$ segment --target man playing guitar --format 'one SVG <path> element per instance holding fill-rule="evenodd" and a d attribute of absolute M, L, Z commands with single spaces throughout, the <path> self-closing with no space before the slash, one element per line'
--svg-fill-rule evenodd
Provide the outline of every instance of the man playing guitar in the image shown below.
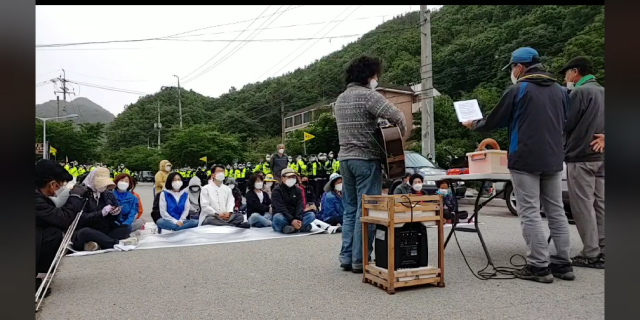
<path fill-rule="evenodd" d="M 397 126 L 403 137 L 407 129 L 404 114 L 379 93 L 374 90 L 381 72 L 381 63 L 379 59 L 366 56 L 362 56 L 352 61 L 346 70 L 346 78 L 347 88 L 337 99 L 334 108 L 338 130 L 340 149 L 339 153 L 340 169 L 343 180 L 343 202 L 345 210 L 343 219 L 342 244 L 339 260 L 341 268 L 346 271 L 350 270 L 355 273 L 362 273 L 363 268 L 362 227 L 360 219 L 362 212 L 362 195 L 380 195 L 382 191 L 382 175 L 381 160 L 386 156 L 381 153 L 382 148 L 376 137 L 379 119 L 385 119 L 391 124 Z M 369 254 L 371 254 L 374 232 L 370 229 L 369 236 Z"/>

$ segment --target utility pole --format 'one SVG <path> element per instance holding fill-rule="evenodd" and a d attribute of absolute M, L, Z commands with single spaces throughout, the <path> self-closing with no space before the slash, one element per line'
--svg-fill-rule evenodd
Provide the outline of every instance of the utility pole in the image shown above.
<path fill-rule="evenodd" d="M 181 101 L 180 84 L 180 80 L 178 76 L 176 75 L 173 76 L 176 77 L 178 81 L 177 83 L 178 85 L 178 97 L 179 107 L 180 125 L 181 130 L 183 127 L 182 114 L 181 105 Z"/>
<path fill-rule="evenodd" d="M 57 100 L 57 117 L 60 117 L 60 105 L 59 96 L 56 96 Z"/>
<path fill-rule="evenodd" d="M 158 106 L 157 104 L 158 112 L 158 122 L 156 123 L 154 123 L 154 129 L 155 127 L 158 131 L 158 143 L 157 147 L 158 151 L 160 151 L 161 137 L 161 130 L 160 113 L 160 103 L 158 100 Z"/>
<path fill-rule="evenodd" d="M 75 94 L 76 93 L 70 92 L 66 85 L 68 81 L 66 78 L 66 73 L 64 69 L 62 69 L 63 73 L 63 76 L 57 78 L 61 83 L 60 91 L 56 91 L 53 93 L 62 93 L 63 95 L 63 101 L 66 101 L 66 95 L 69 94 Z"/>
<path fill-rule="evenodd" d="M 282 102 L 281 105 L 281 113 L 282 125 L 281 123 L 282 131 L 282 144 L 286 143 L 285 142 L 285 121 L 284 102 Z"/>
<path fill-rule="evenodd" d="M 431 29 L 430 12 L 427 8 L 427 5 L 421 5 L 420 10 L 421 24 L 420 28 L 421 36 L 421 107 L 422 119 L 421 123 L 422 143 L 421 142 L 422 155 L 431 160 L 435 158 L 434 116 L 432 65 L 431 36 Z"/>

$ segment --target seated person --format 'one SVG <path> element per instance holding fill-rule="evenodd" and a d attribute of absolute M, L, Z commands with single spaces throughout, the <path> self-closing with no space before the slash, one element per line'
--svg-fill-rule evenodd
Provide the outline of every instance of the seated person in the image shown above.
<path fill-rule="evenodd" d="M 329 182 L 330 189 L 327 193 L 322 204 L 321 220 L 330 225 L 335 226 L 339 224 L 342 225 L 343 221 L 344 207 L 342 201 L 342 177 L 339 175 L 334 175 Z"/>
<path fill-rule="evenodd" d="M 234 213 L 234 209 L 236 205 L 231 189 L 227 186 L 223 184 L 225 178 L 224 173 L 224 167 L 215 164 L 212 169 L 212 175 L 213 181 L 202 188 L 200 196 L 201 211 L 199 219 L 199 225 L 229 226 L 234 226 L 244 228 L 250 228 L 249 223 L 245 222 L 243 214 Z"/>
<path fill-rule="evenodd" d="M 92 219 L 81 219 L 72 238 L 73 249 L 77 251 L 94 251 L 102 249 L 112 249 L 116 244 L 131 245 L 137 245 L 137 238 L 130 236 L 130 227 L 119 224 L 122 208 L 113 192 L 115 184 L 110 177 L 110 173 L 108 169 L 100 166 L 89 173 L 83 183 L 77 185 L 84 188 L 84 194 L 87 199 L 84 205 L 83 216 L 88 215 Z M 70 196 L 66 203 L 83 203 L 85 199 Z"/>
<path fill-rule="evenodd" d="M 324 192 L 322 195 L 320 203 L 322 204 L 323 203 L 328 192 L 330 192 L 330 182 L 334 177 L 338 176 L 338 173 L 332 173 L 329 178 L 329 179 L 323 188 Z"/>
<path fill-rule="evenodd" d="M 403 178 L 402 183 L 395 188 L 393 192 L 393 194 L 410 194 L 412 189 L 411 190 L 411 185 L 409 181 L 410 177 L 411 177 L 411 173 L 405 173 L 405 175 Z"/>
<path fill-rule="evenodd" d="M 449 189 L 449 185 L 447 181 L 437 181 L 439 188 L 435 193 L 443 196 L 443 213 L 446 223 L 452 223 L 452 219 L 454 217 L 453 212 L 455 215 L 456 220 L 462 219 L 466 219 L 468 216 L 468 212 L 464 211 L 459 211 L 456 196 Z M 457 223 L 459 221 L 454 221 Z"/>
<path fill-rule="evenodd" d="M 139 200 L 131 191 L 134 185 L 133 180 L 128 173 L 122 173 L 117 175 L 114 181 L 117 187 L 116 191 L 114 193 L 122 209 L 118 219 L 117 224 L 129 227 L 131 232 L 141 229 L 145 222 L 137 218 L 139 209 Z"/>
<path fill-rule="evenodd" d="M 236 184 L 236 180 L 232 177 L 227 177 L 226 180 L 225 185 L 226 185 L 231 189 L 234 200 L 234 211 L 232 212 L 244 211 L 240 209 L 244 209 L 242 203 L 242 195 L 241 191 Z"/>
<path fill-rule="evenodd" d="M 318 207 L 321 205 L 316 197 L 316 193 L 314 188 L 310 185 L 308 176 L 302 175 L 300 178 L 302 187 L 305 193 L 305 201 L 306 205 L 305 212 L 312 211 L 317 215 Z"/>
<path fill-rule="evenodd" d="M 248 221 L 251 227 L 272 227 L 272 215 L 270 212 L 271 199 L 267 193 L 262 191 L 263 185 L 263 181 L 262 176 L 254 174 L 250 177 L 248 185 L 250 189 L 247 193 L 246 197 L 247 205 L 247 211 Z"/>
<path fill-rule="evenodd" d="M 409 183 L 411 186 L 411 190 L 410 194 L 419 195 L 428 195 L 428 193 L 427 192 L 423 190 L 423 179 L 422 175 L 415 173 L 416 174 L 412 174 L 409 178 Z"/>
<path fill-rule="evenodd" d="M 188 217 L 189 220 L 194 220 L 198 222 L 201 209 L 200 203 L 201 183 L 200 179 L 196 176 L 190 179 L 188 186 L 188 193 L 190 205 Z"/>
<path fill-rule="evenodd" d="M 66 188 L 66 184 L 73 180 L 73 176 L 62 166 L 48 159 L 38 161 L 35 165 L 35 187 L 36 241 L 36 273 L 47 273 L 63 240 L 64 234 L 74 221 L 78 212 L 82 210 L 82 202 L 57 201 Z M 69 192 L 69 196 L 83 197 L 86 189 L 80 186 L 76 186 Z M 83 213 L 81 220 L 96 218 L 98 212 Z M 43 280 L 36 277 L 36 293 Z M 48 288 L 46 295 L 50 294 L 52 288 Z"/>
<path fill-rule="evenodd" d="M 181 189 L 183 183 L 181 174 L 172 171 L 167 177 L 164 188 L 159 198 L 159 210 L 160 218 L 156 222 L 157 227 L 160 234 L 162 229 L 166 230 L 177 231 L 197 227 L 199 223 L 195 220 L 187 220 L 190 208 L 189 196 L 186 191 Z"/>
<path fill-rule="evenodd" d="M 275 187 L 272 194 L 272 202 L 274 214 L 272 224 L 273 229 L 278 232 L 288 234 L 301 231 L 308 232 L 312 229 L 312 223 L 315 219 L 315 214 L 312 212 L 304 212 L 304 204 L 302 190 L 296 184 L 296 174 L 294 170 L 290 168 L 286 168 L 281 171 L 282 182 Z"/>
<path fill-rule="evenodd" d="M 272 174 L 267 174 L 264 179 L 264 183 L 263 192 L 265 192 L 269 195 L 270 199 L 272 195 L 272 191 L 274 187 L 275 182 L 277 182 L 277 180 L 275 180 Z"/>

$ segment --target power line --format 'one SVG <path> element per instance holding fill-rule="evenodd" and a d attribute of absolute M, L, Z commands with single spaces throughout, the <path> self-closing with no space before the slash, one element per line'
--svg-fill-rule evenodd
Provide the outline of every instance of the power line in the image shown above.
<path fill-rule="evenodd" d="M 186 81 L 190 82 L 200 77 L 211 70 L 216 67 L 243 48 L 245 46 L 252 40 L 261 33 L 265 29 L 260 29 L 263 25 L 269 21 L 269 18 L 261 24 L 259 28 L 255 30 L 247 37 L 245 42 L 240 44 L 230 51 L 227 54 L 205 70 L 196 76 Z M 268 23 L 267 27 L 277 20 L 287 10 L 285 10 Z M 276 11 L 277 13 L 285 5 L 281 5 Z"/>
<path fill-rule="evenodd" d="M 139 42 L 159 40 L 167 38 L 176 37 L 185 34 L 199 31 L 212 28 L 225 26 L 237 24 L 259 19 L 266 18 L 275 14 L 270 15 L 261 16 L 251 19 L 228 23 L 215 25 L 191 30 L 170 35 L 159 37 L 136 39 L 119 40 L 97 41 L 80 42 L 72 43 L 66 43 L 48 44 L 36 45 L 36 48 L 52 47 L 81 45 L 98 44 L 116 43 Z M 292 10 L 303 6 L 304 5 L 299 5 L 287 10 Z"/>
<path fill-rule="evenodd" d="M 143 82 L 150 81 L 149 79 L 147 80 L 120 80 L 104 78 L 97 77 L 79 73 L 74 71 L 68 71 L 71 73 L 86 77 L 91 78 L 102 80 L 118 82 Z"/>
<path fill-rule="evenodd" d="M 117 92 L 133 94 L 138 95 L 147 95 L 151 93 L 144 92 L 131 90 L 119 88 L 111 87 L 100 85 L 83 82 L 68 80 L 67 82 L 94 88 L 100 89 Z"/>
<path fill-rule="evenodd" d="M 199 67 L 194 70 L 185 76 L 181 77 L 181 78 L 185 79 L 189 77 L 189 76 L 197 71 L 206 65 L 228 47 L 231 43 L 230 41 L 224 48 L 219 51 L 212 57 Z M 254 18 L 251 22 L 245 29 L 245 31 L 261 16 L 272 6 L 270 4 L 258 17 Z M 234 39 L 234 40 L 244 33 L 244 31 L 240 33 Z M 189 81 L 188 79 L 185 81 Z"/>
<path fill-rule="evenodd" d="M 303 54 L 313 47 L 316 44 L 321 40 L 319 39 L 303 51 L 286 65 L 281 68 L 272 75 L 272 77 L 276 75 L 290 64 L 297 60 L 302 54 Z M 326 31 L 325 36 L 335 29 L 336 27 L 340 25 L 340 23 L 338 23 L 331 29 L 327 32 Z M 354 13 L 356 11 L 362 6 L 360 5 L 354 9 L 355 10 L 348 14 L 347 13 L 347 17 Z"/>
<path fill-rule="evenodd" d="M 308 41 L 305 41 L 302 45 L 297 48 L 284 58 L 270 68 L 257 78 L 253 82 L 257 81 L 272 70 L 283 62 L 305 45 Z M 343 11 L 338 15 L 331 21 L 326 24 L 311 37 L 315 37 L 317 35 L 328 26 L 331 22 L 336 20 L 346 12 L 351 6 L 350 4 L 344 11 Z"/>

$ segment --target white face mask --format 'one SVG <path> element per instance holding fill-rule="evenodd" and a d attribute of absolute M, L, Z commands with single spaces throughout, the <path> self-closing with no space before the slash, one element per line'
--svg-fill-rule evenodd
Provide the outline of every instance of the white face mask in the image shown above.
<path fill-rule="evenodd" d="M 286 179 L 285 184 L 289 187 L 291 187 L 295 185 L 297 181 L 295 178 L 291 178 L 287 180 Z"/>
<path fill-rule="evenodd" d="M 375 79 L 372 79 L 369 84 L 370 89 L 374 90 L 377 87 L 378 83 Z"/>
<path fill-rule="evenodd" d="M 284 149 L 278 149 L 278 153 L 281 154 L 285 153 L 284 152 Z"/>
<path fill-rule="evenodd" d="M 218 173 L 215 175 L 215 179 L 218 181 L 223 181 L 225 177 L 224 174 L 225 173 L 220 173 L 222 172 Z"/>
<path fill-rule="evenodd" d="M 173 181 L 172 183 L 172 187 L 174 190 L 178 190 L 182 187 L 183 183 L 182 181 Z"/>
<path fill-rule="evenodd" d="M 254 188 L 257 189 L 261 190 L 263 187 L 263 182 L 257 182 L 254 184 Z"/>
<path fill-rule="evenodd" d="M 513 84 L 516 84 L 518 79 L 516 78 L 514 74 L 514 70 L 512 70 L 511 73 L 511 80 Z"/>
<path fill-rule="evenodd" d="M 412 187 L 415 191 L 419 191 L 422 190 L 423 184 L 421 183 L 417 183 L 412 186 Z"/>
<path fill-rule="evenodd" d="M 129 185 L 129 183 L 123 181 L 119 181 L 121 182 L 118 182 L 117 187 L 120 191 L 126 191 L 128 189 Z"/>
<path fill-rule="evenodd" d="M 170 165 L 166 165 L 165 168 L 166 171 L 171 171 L 171 167 L 172 168 Z"/>
<path fill-rule="evenodd" d="M 567 82 L 566 86 L 569 90 L 573 90 L 575 88 L 575 84 L 572 82 Z"/>
<path fill-rule="evenodd" d="M 338 191 L 342 191 L 342 183 L 338 184 L 335 184 L 335 190 Z"/>
<path fill-rule="evenodd" d="M 439 193 L 443 195 L 446 195 L 448 193 L 448 189 L 439 189 Z"/>
<path fill-rule="evenodd" d="M 234 189 L 235 187 L 235 185 L 234 184 L 230 184 L 227 186 L 231 189 Z"/>
<path fill-rule="evenodd" d="M 273 184 L 273 182 L 267 182 L 266 185 L 266 187 L 271 188 Z"/>

